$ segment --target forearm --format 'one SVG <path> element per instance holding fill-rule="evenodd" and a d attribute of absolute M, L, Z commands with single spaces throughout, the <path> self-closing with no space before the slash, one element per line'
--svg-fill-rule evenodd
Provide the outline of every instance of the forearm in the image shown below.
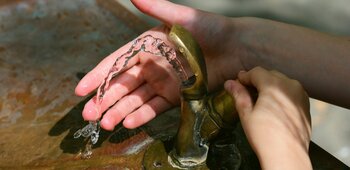
<path fill-rule="evenodd" d="M 335 104 L 343 107 L 350 108 L 350 90 L 347 88 L 350 84 L 350 78 L 348 78 L 350 71 L 350 40 L 339 37 L 333 36 L 297 26 L 267 20 L 263 20 L 252 18 L 244 18 L 239 22 L 242 27 L 239 31 L 239 40 L 246 51 L 240 57 L 241 63 L 245 69 L 249 70 L 255 66 L 259 66 L 280 71 L 292 78 L 299 80 L 303 85 L 306 90 L 311 97 Z"/>
<path fill-rule="evenodd" d="M 261 147 L 260 149 L 256 151 L 260 164 L 261 168 L 264 169 L 272 170 L 277 169 L 275 170 L 284 169 L 284 170 L 291 169 L 299 169 L 301 170 L 312 169 L 312 167 L 310 159 L 308 155 L 308 152 L 298 145 L 286 142 L 282 143 L 276 143 L 276 141 L 271 141 L 270 143 L 266 145 Z"/>
<path fill-rule="evenodd" d="M 312 169 L 311 162 L 308 153 L 308 143 L 307 146 L 297 138 L 293 135 L 291 135 L 291 129 L 282 127 L 278 127 L 270 126 L 276 123 L 268 123 L 264 127 L 258 124 L 263 120 L 259 119 L 259 122 L 254 122 L 254 125 L 250 124 L 246 125 L 253 122 L 243 122 L 243 127 L 247 136 L 249 142 L 257 156 L 261 167 L 261 169 L 276 170 L 281 170 L 296 169 L 301 170 Z M 271 114 L 270 117 L 274 117 Z"/>

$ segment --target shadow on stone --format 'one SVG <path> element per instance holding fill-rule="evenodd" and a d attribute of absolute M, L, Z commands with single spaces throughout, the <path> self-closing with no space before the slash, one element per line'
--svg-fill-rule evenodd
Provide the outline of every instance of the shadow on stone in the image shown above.
<path fill-rule="evenodd" d="M 82 101 L 73 108 L 61 119 L 50 129 L 49 134 L 51 136 L 58 136 L 67 131 L 69 132 L 60 143 L 60 147 L 64 153 L 70 153 L 75 154 L 84 148 L 89 138 L 85 139 L 81 137 L 76 139 L 73 136 L 76 131 L 81 128 L 88 124 L 88 122 L 83 120 L 81 114 L 83 110 L 85 103 L 90 100 L 92 96 Z M 106 131 L 101 128 L 99 140 L 93 147 L 94 148 L 100 147 L 103 142 L 107 140 L 112 143 L 119 143 L 124 141 L 136 135 L 142 131 L 140 128 L 135 129 L 131 130 L 125 128 L 121 125 L 118 125 L 114 131 Z"/>

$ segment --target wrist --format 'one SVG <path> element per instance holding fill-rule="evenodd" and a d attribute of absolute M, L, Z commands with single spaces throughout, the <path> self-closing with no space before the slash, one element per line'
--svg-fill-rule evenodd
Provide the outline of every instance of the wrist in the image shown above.
<path fill-rule="evenodd" d="M 263 43 L 267 39 L 264 35 L 274 35 L 267 33 L 270 28 L 266 28 L 268 24 L 266 24 L 266 20 L 252 17 L 243 17 L 234 19 L 235 24 L 234 25 L 236 29 L 235 38 L 236 43 L 239 48 L 238 55 L 240 62 L 242 66 L 245 70 L 249 70 L 261 64 L 267 60 L 260 56 L 265 53 L 263 50 L 268 50 L 269 46 L 265 46 L 269 43 Z"/>
<path fill-rule="evenodd" d="M 277 135 L 278 138 L 269 138 L 270 141 L 259 141 L 259 145 L 253 146 L 260 163 L 262 169 L 312 169 L 311 162 L 308 153 L 308 148 L 303 146 L 302 143 L 296 141 L 296 140 L 285 138 L 283 138 L 283 135 Z M 275 140 L 279 138 L 281 140 Z"/>
<path fill-rule="evenodd" d="M 256 40 L 258 33 L 257 34 L 258 29 L 255 28 L 259 27 L 259 19 L 251 17 L 241 17 L 237 18 L 231 18 L 227 20 L 226 29 L 229 31 L 226 31 L 224 47 L 223 47 L 225 55 L 225 59 L 223 61 L 229 66 L 221 68 L 225 69 L 221 74 L 227 79 L 225 80 L 232 79 L 236 79 L 239 71 L 244 70 L 249 70 L 256 66 L 255 61 L 256 57 L 251 57 L 257 55 L 256 51 L 259 44 Z"/>
<path fill-rule="evenodd" d="M 208 70 L 210 71 L 214 70 L 215 76 L 222 78 L 215 82 L 220 85 L 227 80 L 231 79 L 236 79 L 238 72 L 242 70 L 246 70 L 241 60 L 242 56 L 246 55 L 249 50 L 246 47 L 242 40 L 243 35 L 247 33 L 246 29 L 245 18 L 231 18 L 225 17 L 221 25 L 222 27 L 220 34 L 218 34 L 216 38 L 221 40 L 215 44 L 215 50 L 220 53 L 215 53 L 215 57 L 209 58 L 207 62 L 208 64 Z"/>

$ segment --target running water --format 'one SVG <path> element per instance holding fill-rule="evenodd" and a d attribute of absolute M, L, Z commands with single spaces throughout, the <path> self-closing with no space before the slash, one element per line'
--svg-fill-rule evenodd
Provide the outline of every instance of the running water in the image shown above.
<path fill-rule="evenodd" d="M 179 77 L 182 82 L 186 82 L 188 80 L 188 76 L 182 65 L 180 61 L 176 56 L 176 52 L 175 49 L 166 44 L 163 40 L 154 37 L 150 35 L 145 35 L 145 36 L 138 38 L 134 40 L 132 45 L 127 52 L 116 58 L 116 59 L 108 74 L 98 88 L 97 93 L 97 104 L 96 108 L 99 113 L 101 111 L 100 106 L 103 100 L 103 97 L 110 84 L 109 84 L 112 79 L 120 74 L 127 66 L 130 59 L 131 59 L 141 51 L 154 55 L 167 58 L 166 59 L 172 66 L 175 70 Z M 82 154 L 82 158 L 90 158 L 92 153 L 91 149 L 93 144 L 96 144 L 98 140 L 100 131 L 99 120 L 94 121 L 90 121 L 89 124 L 75 132 L 74 138 L 78 138 L 82 136 L 86 138 L 90 137 L 90 139 L 84 150 Z"/>

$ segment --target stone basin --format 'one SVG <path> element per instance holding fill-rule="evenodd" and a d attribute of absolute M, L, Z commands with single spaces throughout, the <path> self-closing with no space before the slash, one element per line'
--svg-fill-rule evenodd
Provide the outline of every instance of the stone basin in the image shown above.
<path fill-rule="evenodd" d="M 142 169 L 142 162 L 146 149 L 157 139 L 167 141 L 175 135 L 178 127 L 179 109 L 175 108 L 165 113 L 143 127 L 133 130 L 128 130 L 119 125 L 113 132 L 102 131 L 99 141 L 93 148 L 93 156 L 89 159 L 81 159 L 81 152 L 86 142 L 84 139 L 73 139 L 73 133 L 88 123 L 83 121 L 81 114 L 83 107 L 89 97 L 83 99 L 74 95 L 74 89 L 80 78 L 106 56 L 147 29 L 147 25 L 134 16 L 115 0 L 0 0 L 0 163 L 0 169 Z M 242 130 L 238 124 L 231 137 L 225 137 L 233 141 L 239 150 L 242 161 L 241 169 L 255 169 L 260 167 L 245 138 Z M 312 143 L 310 152 L 315 170 L 332 167 L 336 169 L 347 167 L 317 146 Z M 227 157 L 215 151 L 210 151 L 208 163 L 215 161 L 212 165 L 218 164 L 224 168 Z M 217 168 L 208 165 L 212 170 Z M 222 153 L 229 155 L 233 153 Z"/>
<path fill-rule="evenodd" d="M 120 46 L 133 39 L 140 33 L 146 29 L 146 25 L 126 10 L 118 2 L 111 0 L 62 0 L 58 1 L 46 0 L 8 1 L 0 0 L 0 98 L 0 169 L 64 168 L 69 169 L 75 168 L 79 169 L 109 167 L 125 167 L 132 168 L 141 167 L 142 153 L 142 148 L 152 141 L 151 137 L 141 129 L 127 130 L 118 126 L 114 132 L 102 132 L 101 139 L 94 149 L 93 158 L 85 160 L 80 158 L 79 153 L 84 144 L 84 140 L 74 140 L 72 134 L 86 124 L 80 115 L 86 99 L 74 96 L 74 88 L 81 77 L 101 60 Z"/>

